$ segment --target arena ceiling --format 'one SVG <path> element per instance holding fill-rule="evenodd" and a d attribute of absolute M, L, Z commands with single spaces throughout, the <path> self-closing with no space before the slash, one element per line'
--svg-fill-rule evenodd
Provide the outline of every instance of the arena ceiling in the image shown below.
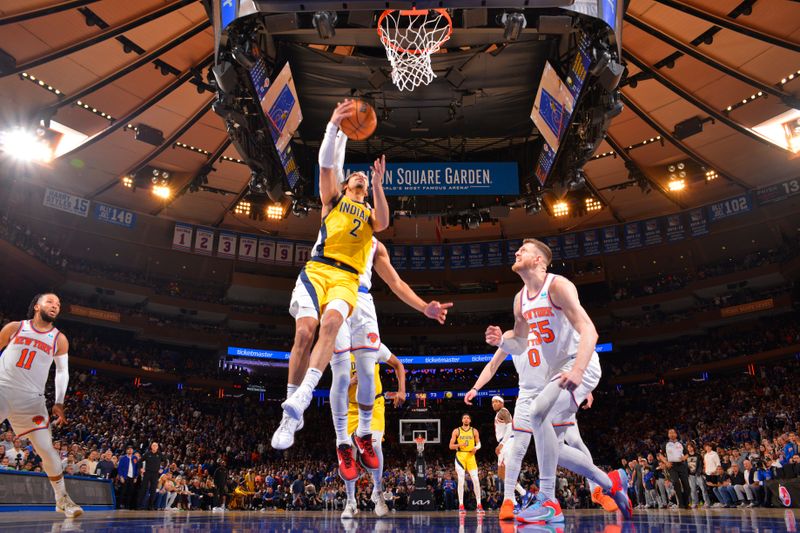
<path fill-rule="evenodd" d="M 26 177 L 91 199 L 174 220 L 253 231 L 278 232 L 288 236 L 312 238 L 317 228 L 310 220 L 291 217 L 281 221 L 254 221 L 231 212 L 247 187 L 250 174 L 229 142 L 222 119 L 210 109 L 215 95 L 205 83 L 213 53 L 213 30 L 200 0 L 77 0 L 57 2 L 21 0 L 0 5 L 0 121 L 5 129 L 45 115 L 89 139 L 56 159 L 50 166 L 25 169 Z M 532 216 L 517 208 L 498 224 L 464 234 L 457 228 L 445 236 L 463 238 L 519 235 L 598 226 L 671 213 L 797 176 L 800 166 L 793 153 L 764 139 L 753 128 L 797 109 L 800 82 L 800 3 L 757 0 L 632 0 L 624 18 L 623 47 L 628 73 L 622 84 L 624 111 L 615 118 L 595 157 L 585 167 L 590 189 L 606 206 L 601 211 L 580 217 L 555 218 L 544 211 Z M 522 146 L 535 137 L 535 130 L 510 122 L 499 107 L 476 105 L 466 119 L 473 125 L 468 137 L 409 138 L 349 144 L 351 151 L 365 155 L 385 151 L 390 158 L 426 157 L 446 159 L 455 150 L 475 152 Z M 311 133 L 333 101 L 349 93 L 346 84 L 324 90 L 319 57 L 332 52 L 297 45 L 292 50 L 301 102 L 305 116 L 300 142 L 314 151 L 320 139 Z M 519 104 L 518 76 L 525 71 L 519 54 L 505 53 L 479 58 L 480 72 L 469 83 L 493 83 Z M 164 202 L 143 189 L 133 191 L 121 185 L 121 177 L 148 165 L 170 171 L 176 195 Z M 398 219 L 393 229 L 395 237 L 430 238 L 433 221 L 429 219 Z M 668 165 L 685 162 L 691 175 L 686 188 L 678 193 L 667 190 Z M 163 140 L 155 145 L 136 140 L 135 125 L 144 124 L 163 132 Z M 187 185 L 212 162 L 206 190 L 190 192 Z M 679 141 L 673 133 L 684 122 L 702 130 Z M 314 42 L 316 31 L 287 35 L 286 40 Z M 717 178 L 707 182 L 704 173 L 714 171 Z M 416 103 L 408 113 L 420 114 Z M 439 118 L 432 127 L 441 129 Z"/>

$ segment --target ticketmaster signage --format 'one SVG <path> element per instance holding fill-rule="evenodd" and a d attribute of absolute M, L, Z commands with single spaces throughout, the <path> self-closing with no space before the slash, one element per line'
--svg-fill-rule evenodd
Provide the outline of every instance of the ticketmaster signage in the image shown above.
<path fill-rule="evenodd" d="M 518 165 L 514 162 L 449 162 L 447 163 L 388 163 L 383 182 L 384 191 L 387 196 L 402 196 L 415 194 L 438 195 L 519 195 Z M 370 164 L 350 164 L 343 166 L 346 176 L 357 171 L 366 172 L 369 176 Z M 318 176 L 319 170 L 317 166 L 314 192 L 318 194 Z"/>
<path fill-rule="evenodd" d="M 416 356 L 398 356 L 398 359 L 405 365 L 445 365 L 479 363 L 484 363 L 489 361 L 493 356 L 492 352 L 487 354 L 448 355 Z M 289 352 L 272 351 L 250 348 L 228 347 L 227 352 L 229 356 L 248 358 L 254 359 L 277 360 L 285 361 L 289 359 Z M 613 348 L 612 343 L 606 343 L 595 346 L 598 353 L 611 352 Z M 512 356 L 508 356 L 505 360 L 510 361 Z"/>

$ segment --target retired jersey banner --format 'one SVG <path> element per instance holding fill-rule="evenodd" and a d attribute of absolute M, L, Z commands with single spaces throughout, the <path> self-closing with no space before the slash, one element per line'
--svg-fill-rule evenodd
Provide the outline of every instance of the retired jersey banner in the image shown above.
<path fill-rule="evenodd" d="M 574 259 L 580 257 L 580 250 L 579 245 L 578 234 L 574 233 L 564 235 L 562 239 L 563 245 L 563 255 L 564 259 Z"/>
<path fill-rule="evenodd" d="M 438 162 L 418 163 L 388 163 L 383 180 L 384 193 L 388 196 L 427 195 L 519 195 L 518 166 L 516 162 L 452 162 L 442 163 Z M 370 175 L 371 171 L 369 164 L 344 164 L 345 175 L 360 171 Z M 320 169 L 316 166 L 315 193 L 318 194 L 318 174 Z"/>
<path fill-rule="evenodd" d="M 602 237 L 603 253 L 613 253 L 621 251 L 621 243 L 617 226 L 610 226 L 602 229 Z"/>
<path fill-rule="evenodd" d="M 237 234 L 226 232 L 220 232 L 218 241 L 217 252 L 217 256 L 221 258 L 236 258 L 236 250 Z"/>
<path fill-rule="evenodd" d="M 275 260 L 275 255 L 276 245 L 275 241 L 270 240 L 266 239 L 259 239 L 258 244 L 258 254 L 257 258 L 258 262 L 269 263 L 273 263 Z"/>
<path fill-rule="evenodd" d="M 427 247 L 423 246 L 410 246 L 411 256 L 411 270 L 427 270 Z"/>
<path fill-rule="evenodd" d="M 670 242 L 674 242 L 682 240 L 685 238 L 685 232 L 684 219 L 682 214 L 676 214 L 665 217 L 666 223 L 666 230 L 667 240 Z"/>
<path fill-rule="evenodd" d="M 172 244 L 173 249 L 184 251 L 191 251 L 191 247 L 193 232 L 193 226 L 186 224 L 176 223 L 174 229 Z"/>
<path fill-rule="evenodd" d="M 625 249 L 636 249 L 642 247 L 643 244 L 641 228 L 641 222 L 636 222 L 632 223 L 624 224 L 624 229 Z"/>
<path fill-rule="evenodd" d="M 459 244 L 454 244 L 449 246 L 449 263 L 451 269 L 461 269 L 466 268 L 467 264 L 466 250 L 466 246 Z"/>
<path fill-rule="evenodd" d="M 485 266 L 484 253 L 483 245 L 480 243 L 472 243 L 467 245 L 467 261 L 469 268 L 480 268 Z"/>
<path fill-rule="evenodd" d="M 391 248 L 391 262 L 396 270 L 404 270 L 408 269 L 408 247 L 401 245 L 393 245 Z"/>
<path fill-rule="evenodd" d="M 661 225 L 661 219 L 657 218 L 656 219 L 652 219 L 644 221 L 644 240 L 646 245 L 660 245 L 663 241 Z"/>
<path fill-rule="evenodd" d="M 245 261 L 254 262 L 257 260 L 258 246 L 258 240 L 255 236 L 247 235 L 242 235 L 239 237 L 238 256 L 239 259 Z"/>
<path fill-rule="evenodd" d="M 514 264 L 516 260 L 516 253 L 522 245 L 523 240 L 519 239 L 511 239 L 506 241 L 505 248 L 506 246 L 507 264 Z"/>
<path fill-rule="evenodd" d="M 739 196 L 711 204 L 708 208 L 710 219 L 712 222 L 733 216 L 743 214 L 752 210 L 752 203 L 749 194 L 745 194 Z"/>
<path fill-rule="evenodd" d="M 428 262 L 429 260 L 429 268 L 432 270 L 441 270 L 445 269 L 446 262 L 445 249 L 444 245 L 433 245 L 428 247 L 429 253 Z"/>
<path fill-rule="evenodd" d="M 583 256 L 592 256 L 600 254 L 600 245 L 599 230 L 589 230 L 581 233 L 581 237 L 583 249 Z"/>
<path fill-rule="evenodd" d="M 295 244 L 294 257 L 294 266 L 300 266 L 304 265 L 309 260 L 312 247 L 310 245 L 297 243 Z"/>
<path fill-rule="evenodd" d="M 213 251 L 214 237 L 214 231 L 207 228 L 197 228 L 195 234 L 194 249 L 194 253 L 205 255 L 212 255 Z"/>
<path fill-rule="evenodd" d="M 279 264 L 286 265 L 291 265 L 293 262 L 294 244 L 290 242 L 281 241 L 276 243 L 276 247 L 275 262 Z"/>
<path fill-rule="evenodd" d="M 689 211 L 690 230 L 693 237 L 705 235 L 709 233 L 708 224 L 704 209 L 700 208 Z"/>
<path fill-rule="evenodd" d="M 501 266 L 504 264 L 503 255 L 503 241 L 494 241 L 485 244 L 486 250 L 486 266 Z"/>
<path fill-rule="evenodd" d="M 554 261 L 563 259 L 563 254 L 561 244 L 561 237 L 557 236 L 551 237 L 545 237 L 544 241 L 550 249 L 552 253 L 552 260 Z"/>

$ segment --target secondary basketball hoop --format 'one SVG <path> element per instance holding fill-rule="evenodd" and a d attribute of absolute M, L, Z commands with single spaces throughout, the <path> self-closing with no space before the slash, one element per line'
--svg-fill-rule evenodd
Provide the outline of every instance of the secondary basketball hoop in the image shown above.
<path fill-rule="evenodd" d="M 424 436 L 419 436 L 414 439 L 416 444 L 418 455 L 422 455 L 423 453 L 426 440 Z"/>
<path fill-rule="evenodd" d="M 446 9 L 442 8 L 401 10 L 391 9 L 383 11 L 378 21 L 377 30 L 392 67 L 392 82 L 401 90 L 412 90 L 421 85 L 428 85 L 436 76 L 432 69 L 431 58 L 451 36 L 452 32 L 452 20 Z"/>

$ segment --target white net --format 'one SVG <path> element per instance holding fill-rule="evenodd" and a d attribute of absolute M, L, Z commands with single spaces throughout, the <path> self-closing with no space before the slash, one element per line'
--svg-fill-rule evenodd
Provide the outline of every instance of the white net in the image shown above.
<path fill-rule="evenodd" d="M 425 446 L 425 438 L 423 437 L 419 437 L 421 438 L 416 438 L 415 441 L 418 454 L 422 454 Z"/>
<path fill-rule="evenodd" d="M 443 43 L 449 39 L 452 29 L 452 22 L 445 9 L 431 9 L 429 10 L 388 10 L 383 13 L 379 21 L 379 34 L 392 68 L 392 82 L 402 91 L 407 90 L 411 91 L 420 85 L 428 85 L 436 76 L 431 65 L 431 55 L 439 50 Z"/>

